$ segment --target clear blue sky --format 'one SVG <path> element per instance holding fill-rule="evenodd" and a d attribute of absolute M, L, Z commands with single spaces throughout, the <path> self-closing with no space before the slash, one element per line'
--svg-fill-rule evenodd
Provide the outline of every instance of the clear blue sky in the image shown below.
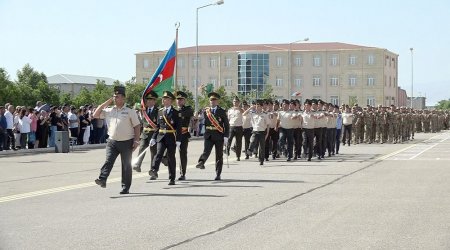
<path fill-rule="evenodd" d="M 399 55 L 399 85 L 411 93 L 411 60 L 410 47 L 414 47 L 414 94 L 428 97 L 427 105 L 432 105 L 440 100 L 450 98 L 450 0 L 417 1 L 393 1 L 389 0 L 367 1 L 345 0 L 341 1 L 327 0 L 306 1 L 302 0 L 260 0 L 256 1 L 236 0 L 226 0 L 223 5 L 204 8 L 199 11 L 199 44 L 287 43 L 309 37 L 311 42 L 340 42 L 385 48 Z M 122 1 L 116 0 L 39 1 L 25 0 L 0 0 L 0 67 L 4 67 L 15 80 L 16 71 L 27 63 L 48 76 L 61 73 L 111 77 L 123 81 L 129 80 L 135 73 L 135 53 L 147 51 L 168 49 L 175 36 L 174 24 L 178 20 L 181 24 L 179 35 L 179 47 L 195 46 L 195 8 L 215 1 L 203 0 L 171 0 L 161 1 L 139 0 Z"/>

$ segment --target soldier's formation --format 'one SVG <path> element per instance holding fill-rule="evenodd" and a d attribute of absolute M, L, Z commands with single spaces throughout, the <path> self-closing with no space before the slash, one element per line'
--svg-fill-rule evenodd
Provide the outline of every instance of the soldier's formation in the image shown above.
<path fill-rule="evenodd" d="M 224 155 L 229 156 L 232 150 L 236 155 L 237 162 L 241 160 L 241 155 L 244 154 L 246 160 L 253 156 L 258 159 L 260 165 L 267 161 L 282 160 L 291 161 L 302 160 L 311 161 L 313 157 L 319 160 L 339 154 L 341 142 L 345 145 L 364 143 L 402 143 L 413 139 L 417 132 L 434 133 L 449 128 L 449 111 L 414 110 L 404 107 L 363 107 L 345 105 L 339 106 L 316 99 L 306 99 L 302 106 L 299 100 L 289 100 L 285 99 L 280 102 L 269 100 L 255 100 L 250 105 L 245 101 L 241 102 L 236 96 L 233 100 L 233 105 L 228 111 L 219 106 L 220 95 L 213 92 L 208 95 L 211 105 L 202 109 L 202 114 L 205 119 L 204 126 L 204 149 L 196 164 L 197 168 L 204 169 L 213 147 L 215 148 L 215 181 L 221 180 Z M 184 92 L 178 91 L 173 94 L 166 90 L 162 96 L 162 108 L 158 109 L 155 102 L 159 95 L 152 91 L 144 97 L 145 101 L 144 109 L 140 110 L 139 115 L 142 124 L 140 133 L 136 131 L 135 120 L 122 129 L 128 133 L 126 137 L 113 137 L 107 148 L 107 160 L 96 183 L 104 188 L 113 162 L 122 149 L 118 147 L 125 142 L 133 145 L 133 149 L 139 145 L 139 156 L 134 164 L 133 169 L 140 173 L 143 158 L 147 149 L 150 148 L 151 160 L 149 175 L 151 180 L 157 179 L 160 163 L 169 167 L 169 185 L 175 185 L 176 169 L 176 156 L 177 148 L 180 155 L 180 172 L 178 180 L 186 180 L 186 168 L 188 159 L 189 125 L 195 111 L 184 103 L 187 96 Z M 126 151 L 126 157 L 122 157 L 123 189 L 121 194 L 127 194 L 131 183 L 131 157 L 131 151 Z M 116 104 L 111 111 L 119 110 L 123 115 L 115 118 L 123 122 L 129 120 L 130 111 L 120 111 Z M 117 134 L 118 124 L 113 127 L 113 135 Z M 102 104 L 101 109 L 112 102 L 112 99 Z M 176 98 L 178 106 L 171 106 Z M 125 95 L 123 90 L 117 94 Z"/>

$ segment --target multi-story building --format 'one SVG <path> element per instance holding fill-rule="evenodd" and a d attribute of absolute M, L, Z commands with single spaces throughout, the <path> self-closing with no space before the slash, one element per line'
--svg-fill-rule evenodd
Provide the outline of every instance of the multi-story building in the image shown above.
<path fill-rule="evenodd" d="M 318 98 L 336 104 L 349 104 L 357 103 L 361 105 L 384 105 L 397 104 L 398 78 L 398 55 L 382 48 L 370 47 L 340 43 L 289 43 L 285 44 L 226 45 L 198 46 L 199 56 L 198 63 L 196 57 L 196 47 L 179 48 L 177 52 L 177 69 L 176 84 L 185 86 L 193 92 L 200 84 L 212 83 L 215 87 L 224 86 L 228 93 L 239 93 L 253 98 L 258 97 L 264 92 L 268 85 L 272 87 L 273 93 L 278 99 L 287 98 L 305 99 L 310 98 Z M 166 53 L 165 51 L 154 51 L 136 54 L 136 82 L 148 82 L 153 73 Z M 198 64 L 198 79 L 195 78 Z"/>

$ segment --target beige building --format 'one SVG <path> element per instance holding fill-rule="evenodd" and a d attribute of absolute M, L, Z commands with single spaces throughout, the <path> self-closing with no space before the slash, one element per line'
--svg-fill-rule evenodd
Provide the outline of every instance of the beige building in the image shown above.
<path fill-rule="evenodd" d="M 55 86 L 58 89 L 63 93 L 69 93 L 73 96 L 77 95 L 81 90 L 83 88 L 90 90 L 94 89 L 97 83 L 97 80 L 104 81 L 106 85 L 113 85 L 115 80 L 111 78 L 104 77 L 86 76 L 81 75 L 61 74 L 50 76 L 47 78 L 49 85 Z"/>
<path fill-rule="evenodd" d="M 238 93 L 246 95 L 250 98 L 258 98 L 264 91 L 267 85 L 271 85 L 275 96 L 279 99 L 285 98 L 289 99 L 294 98 L 298 99 L 317 98 L 336 104 L 358 103 L 360 105 L 384 105 L 397 104 L 398 66 L 398 55 L 382 48 L 370 47 L 340 43 L 290 43 L 284 44 L 226 45 L 217 45 L 199 46 L 198 78 L 198 86 L 195 82 L 196 64 L 196 47 L 179 48 L 177 52 L 177 84 L 186 86 L 195 94 L 195 88 L 203 84 L 212 83 L 215 87 L 224 86 L 228 93 Z M 148 82 L 167 51 L 153 51 L 136 54 L 136 82 Z"/>

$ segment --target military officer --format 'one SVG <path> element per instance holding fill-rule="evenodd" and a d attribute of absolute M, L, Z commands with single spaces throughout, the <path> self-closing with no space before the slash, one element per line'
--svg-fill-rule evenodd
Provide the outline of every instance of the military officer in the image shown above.
<path fill-rule="evenodd" d="M 311 161 L 312 156 L 313 154 L 314 140 L 315 123 L 317 119 L 316 118 L 314 113 L 311 108 L 312 108 L 312 101 L 308 99 L 304 101 L 304 110 L 301 114 L 302 117 L 301 122 L 303 138 L 303 151 L 306 157 L 307 157 L 307 161 Z"/>
<path fill-rule="evenodd" d="M 115 160 L 119 154 L 121 155 L 122 171 L 122 190 L 119 194 L 128 194 L 132 179 L 132 167 L 131 163 L 132 153 L 139 145 L 140 123 L 137 113 L 132 109 L 125 106 L 125 87 L 121 86 L 116 86 L 114 89 L 114 96 L 103 103 L 97 108 L 93 115 L 93 117 L 98 119 L 102 114 L 109 122 L 108 127 L 109 138 L 106 147 L 106 160 L 101 169 L 99 177 L 95 181 L 96 184 L 105 189 L 107 180 L 114 165 Z M 116 104 L 111 108 L 106 107 L 114 102 Z"/>
<path fill-rule="evenodd" d="M 244 151 L 246 155 L 245 159 L 249 159 L 249 156 L 246 152 L 249 147 L 250 143 L 250 140 L 252 132 L 252 128 L 251 119 L 248 113 L 247 115 L 243 115 L 243 130 L 244 144 L 244 148 L 243 153 Z M 244 110 L 248 109 L 250 107 L 247 102 L 247 101 L 244 100 L 242 104 Z"/>
<path fill-rule="evenodd" d="M 156 105 L 156 100 L 158 97 L 157 93 L 151 90 L 145 97 L 146 100 L 145 105 L 139 114 L 142 122 L 142 127 L 143 125 L 141 136 L 140 134 L 139 153 L 140 157 L 139 157 L 134 165 L 133 169 L 138 172 L 141 172 L 141 165 L 144 158 L 147 152 L 144 152 L 149 146 L 150 141 L 157 127 L 156 122 L 157 124 L 158 109 Z M 151 159 L 151 163 L 153 162 L 157 149 L 155 144 L 154 146 L 150 147 Z"/>
<path fill-rule="evenodd" d="M 204 165 L 210 154 L 214 145 L 215 149 L 216 175 L 215 180 L 221 180 L 221 176 L 223 164 L 223 144 L 227 145 L 229 132 L 229 123 L 227 115 L 225 110 L 218 106 L 220 95 L 214 92 L 208 94 L 210 102 L 210 107 L 205 108 L 205 127 L 206 129 L 204 135 L 204 150 L 198 161 L 196 167 L 201 169 L 205 169 Z"/>
<path fill-rule="evenodd" d="M 189 124 L 192 117 L 194 113 L 192 107 L 185 105 L 187 94 L 181 91 L 176 91 L 175 96 L 177 100 L 177 104 L 179 113 L 179 116 L 181 120 L 181 134 L 176 136 L 180 138 L 181 145 L 180 146 L 180 176 L 178 180 L 185 180 L 186 169 L 187 165 L 187 151 L 189 140 L 191 136 L 188 130 Z"/>
<path fill-rule="evenodd" d="M 265 159 L 265 142 L 267 138 L 271 121 L 268 116 L 263 110 L 263 100 L 257 100 L 256 105 L 246 110 L 243 114 L 250 114 L 251 117 L 253 130 L 250 145 L 247 154 L 251 154 L 255 150 L 259 148 L 258 156 L 260 164 L 262 166 Z"/>
<path fill-rule="evenodd" d="M 176 158 L 175 156 L 176 148 L 180 148 L 181 142 L 181 130 L 182 126 L 179 111 L 172 106 L 172 103 L 175 97 L 170 91 L 164 91 L 163 93 L 162 100 L 163 108 L 159 109 L 158 113 L 157 128 L 151 139 L 150 144 L 152 146 L 157 144 L 157 153 L 153 163 L 152 168 L 149 172 L 149 175 L 154 178 L 158 176 L 159 167 L 166 149 L 167 151 L 169 174 L 169 185 L 175 185 L 176 167 Z"/>

